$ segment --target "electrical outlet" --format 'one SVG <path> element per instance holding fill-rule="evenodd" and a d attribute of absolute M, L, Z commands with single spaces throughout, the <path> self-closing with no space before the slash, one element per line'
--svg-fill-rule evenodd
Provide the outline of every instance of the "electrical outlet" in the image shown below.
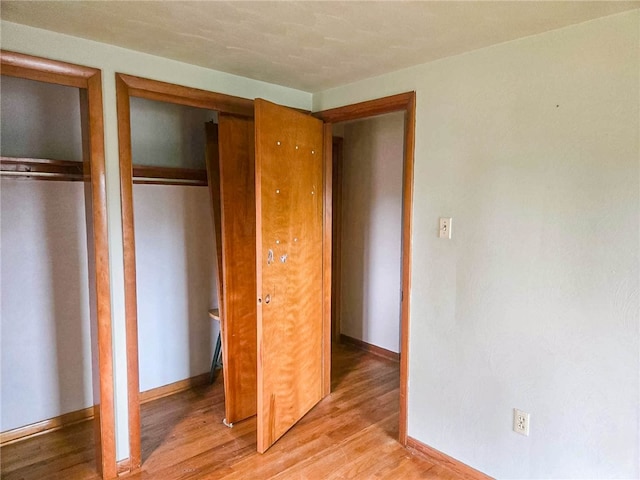
<path fill-rule="evenodd" d="M 530 414 L 514 408 L 513 413 L 513 431 L 520 434 L 527 436 L 529 435 L 530 425 Z"/>
<path fill-rule="evenodd" d="M 451 234 L 452 218 L 441 217 L 439 220 L 439 238 L 443 238 L 450 239 L 452 238 Z"/>

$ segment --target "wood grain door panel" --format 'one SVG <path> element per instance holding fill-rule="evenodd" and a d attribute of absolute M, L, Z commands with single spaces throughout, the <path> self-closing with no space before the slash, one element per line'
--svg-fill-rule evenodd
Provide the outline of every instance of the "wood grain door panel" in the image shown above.
<path fill-rule="evenodd" d="M 322 398 L 323 388 L 323 122 L 310 116 L 257 98 L 255 102 L 256 182 L 256 208 L 257 294 L 260 301 L 257 310 L 258 358 L 257 365 L 257 412 L 258 452 L 264 452 Z"/>
<path fill-rule="evenodd" d="M 257 351 L 256 332 L 256 236 L 254 154 L 254 123 L 252 119 L 219 113 L 218 128 L 218 183 L 220 204 L 219 211 L 220 250 L 221 280 L 220 310 L 225 398 L 225 416 L 227 424 L 234 423 L 256 414 L 256 386 Z M 215 170 L 215 164 L 211 164 L 211 170 Z"/>

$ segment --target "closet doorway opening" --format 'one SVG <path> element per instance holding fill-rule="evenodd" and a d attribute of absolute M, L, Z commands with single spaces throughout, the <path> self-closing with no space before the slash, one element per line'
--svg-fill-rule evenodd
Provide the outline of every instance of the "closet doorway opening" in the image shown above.
<path fill-rule="evenodd" d="M 410 276 L 415 114 L 415 91 L 315 113 L 328 124 L 332 137 L 332 266 L 331 337 L 334 353 L 342 342 L 385 358 L 387 370 L 394 371 L 393 362 L 399 362 L 399 397 L 397 439 L 405 446 L 407 441 L 407 386 Z M 332 391 L 348 374 L 348 365 L 332 369 Z"/>
<path fill-rule="evenodd" d="M 122 471 L 135 470 L 168 439 L 172 422 L 189 412 L 151 412 L 145 416 L 151 424 L 142 426 L 140 404 L 208 383 L 219 324 L 210 318 L 208 312 L 218 306 L 221 280 L 215 265 L 219 231 L 214 228 L 211 193 L 205 160 L 216 139 L 211 134 L 219 113 L 253 117 L 253 101 L 122 74 L 116 74 L 125 277 L 125 307 L 127 336 L 129 435 L 129 458 L 122 463 Z"/>
<path fill-rule="evenodd" d="M 116 476 L 114 427 L 112 353 L 105 187 L 101 76 L 100 70 L 2 51 L 2 123 L 0 172 L 2 267 L 2 421 L 2 474 L 19 476 L 25 457 L 45 467 L 72 445 L 82 445 L 80 468 L 99 471 L 105 479 Z M 39 460 L 30 447 L 36 436 L 48 446 L 46 456 Z"/>
<path fill-rule="evenodd" d="M 333 124 L 334 173 L 333 208 L 334 225 L 333 248 L 333 262 L 334 286 L 332 306 L 332 337 L 339 343 L 347 343 L 396 362 L 399 360 L 400 344 L 402 196 L 402 173 L 404 142 L 404 116 L 401 111 L 372 118 Z"/>
<path fill-rule="evenodd" d="M 136 245 L 137 321 L 138 325 L 139 399 L 141 404 L 209 383 L 211 363 L 220 325 L 209 316 L 208 312 L 218 307 L 214 231 L 207 178 L 205 123 L 217 123 L 217 111 L 135 97 L 130 100 L 134 222 Z M 155 414 L 142 422 L 142 461 L 148 458 L 169 436 L 182 414 L 177 410 L 172 416 L 165 411 L 161 422 Z"/>

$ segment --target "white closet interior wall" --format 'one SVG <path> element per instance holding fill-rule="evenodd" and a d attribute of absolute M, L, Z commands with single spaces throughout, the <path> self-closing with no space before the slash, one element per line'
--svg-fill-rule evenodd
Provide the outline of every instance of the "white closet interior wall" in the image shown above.
<path fill-rule="evenodd" d="M 0 347 L 2 404 L 0 430 L 6 431 L 93 405 L 89 311 L 89 301 L 84 188 L 83 182 L 4 179 L 0 180 Z M 82 161 L 79 89 L 3 76 L 1 80 L 1 155 Z"/>
<path fill-rule="evenodd" d="M 135 184 L 133 192 L 135 229 L 139 348 L 140 390 L 144 391 L 198 375 L 209 370 L 219 326 L 208 317 L 208 309 L 217 306 L 215 259 L 215 245 L 208 188 L 195 186 Z M 134 164 L 186 168 L 205 168 L 205 146 L 204 123 L 213 120 L 217 121 L 217 112 L 136 98 L 131 98 L 132 159 Z"/>

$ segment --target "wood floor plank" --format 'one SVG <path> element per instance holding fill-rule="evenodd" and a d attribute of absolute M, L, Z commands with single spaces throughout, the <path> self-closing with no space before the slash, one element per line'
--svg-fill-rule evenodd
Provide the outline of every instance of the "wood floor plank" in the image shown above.
<path fill-rule="evenodd" d="M 144 404 L 141 408 L 143 465 L 140 471 L 121 477 L 127 480 L 191 480 L 213 478 L 222 480 L 267 479 L 281 480 L 404 479 L 420 479 L 465 480 L 445 466 L 436 464 L 415 452 L 404 448 L 398 443 L 399 373 L 398 363 L 377 357 L 349 346 L 336 345 L 333 352 L 332 373 L 332 393 L 315 407 L 268 451 L 263 455 L 256 453 L 256 418 L 252 417 L 229 428 L 221 424 L 225 414 L 222 375 L 211 385 L 201 386 Z M 84 422 L 61 430 L 3 447 L 0 451 L 1 463 L 0 476 L 7 480 L 63 479 L 68 480 L 98 480 L 93 455 L 93 431 L 91 422 Z"/>
<path fill-rule="evenodd" d="M 388 440 L 392 443 L 397 443 L 390 439 L 383 438 L 376 442 L 371 441 L 376 437 L 375 432 L 381 428 L 376 424 L 372 424 L 365 428 L 354 433 L 340 441 L 334 441 L 328 448 L 317 452 L 312 456 L 296 463 L 294 467 L 288 469 L 283 471 L 279 474 L 271 477 L 278 480 L 290 478 L 310 478 L 319 472 L 324 472 L 328 475 L 337 470 L 347 467 L 351 467 L 355 461 L 369 450 L 380 448 L 380 442 L 384 442 Z M 392 414 L 385 419 L 389 422 L 398 421 Z"/>

